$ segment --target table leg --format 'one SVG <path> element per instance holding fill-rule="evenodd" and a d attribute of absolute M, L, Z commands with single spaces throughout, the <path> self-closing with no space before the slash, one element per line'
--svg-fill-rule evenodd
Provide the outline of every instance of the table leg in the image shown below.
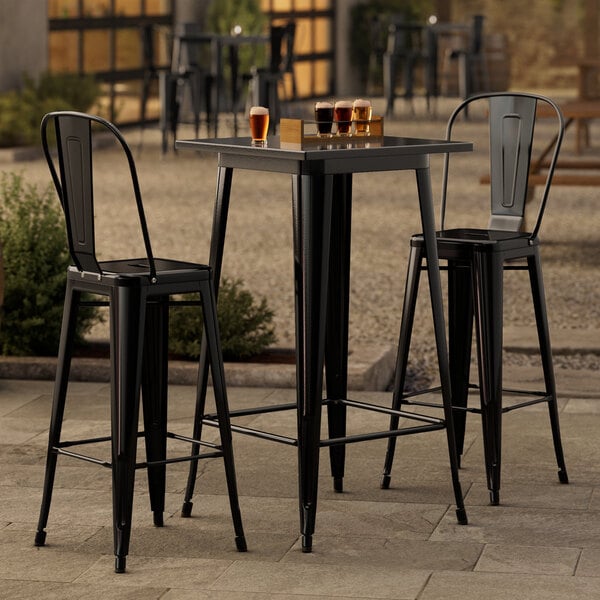
<path fill-rule="evenodd" d="M 215 292 L 217 297 L 220 280 L 231 188 L 233 172 L 233 168 L 223 167 L 218 168 L 216 196 L 212 227 L 209 263 L 213 270 Z M 203 333 L 200 354 L 193 438 L 200 439 L 202 430 L 202 418 L 204 414 L 205 401 L 208 383 L 208 346 L 206 338 Z M 191 515 L 192 504 L 191 499 L 193 495 L 197 473 L 198 461 L 191 461 L 185 497 L 181 513 L 184 518 Z M 192 444 L 191 454 L 198 453 L 199 449 L 198 444 Z"/>
<path fill-rule="evenodd" d="M 328 425 L 330 438 L 339 438 L 346 436 L 346 405 L 338 401 L 347 399 L 348 332 L 350 275 L 352 184 L 352 174 L 334 175 L 328 295 L 325 352 Z M 330 446 L 330 462 L 334 488 L 335 492 L 342 492 L 345 460 L 345 445 Z"/>
<path fill-rule="evenodd" d="M 458 458 L 454 432 L 448 350 L 446 335 L 441 283 L 437 248 L 433 202 L 429 167 L 416 169 L 416 173 L 422 228 L 426 248 L 427 268 L 433 317 L 443 403 L 452 478 L 457 509 L 456 510 L 459 523 L 466 524 L 467 518 L 458 473 Z"/>
<path fill-rule="evenodd" d="M 297 403 L 299 479 L 299 502 L 303 552 L 310 552 L 312 548 L 312 536 L 314 532 L 317 502 L 321 412 L 329 256 L 333 175 L 293 175 L 294 264 L 296 305 Z"/>

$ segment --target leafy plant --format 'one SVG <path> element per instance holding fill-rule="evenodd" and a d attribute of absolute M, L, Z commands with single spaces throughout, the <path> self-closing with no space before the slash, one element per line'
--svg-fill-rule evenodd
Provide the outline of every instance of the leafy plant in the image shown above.
<path fill-rule="evenodd" d="M 55 74 L 45 73 L 36 82 L 28 77 L 24 78 L 23 90 L 6 92 L 0 95 L 0 147 L 33 145 L 39 143 L 39 124 L 44 114 L 53 110 L 70 110 L 87 111 L 97 100 L 100 94 L 100 87 L 93 77 L 68 74 Z"/>
<path fill-rule="evenodd" d="M 217 308 L 224 359 L 235 360 L 245 359 L 258 354 L 277 340 L 272 325 L 273 312 L 268 307 L 264 298 L 257 304 L 249 291 L 242 289 L 242 281 L 223 278 L 219 289 L 218 308 Z M 170 311 L 170 352 L 190 358 L 199 358 L 202 333 L 202 316 L 197 307 L 181 307 Z M 182 295 L 182 300 L 196 300 L 197 296 L 190 294 Z"/>
<path fill-rule="evenodd" d="M 56 355 L 62 318 L 62 310 L 66 280 L 66 270 L 70 263 L 62 212 L 50 187 L 40 193 L 35 186 L 25 184 L 21 175 L 14 173 L 2 173 L 0 180 L 0 241 L 3 247 L 4 293 L 0 326 L 0 351 L 6 355 Z M 77 332 L 78 339 L 100 318 L 95 309 L 86 307 L 80 311 Z"/>
<path fill-rule="evenodd" d="M 234 27 L 239 26 L 243 35 L 258 35 L 264 32 L 267 21 L 265 15 L 261 9 L 259 0 L 220 0 L 211 2 L 208 11 L 207 18 L 209 28 L 216 33 L 227 34 L 232 33 Z M 262 46 L 254 47 L 247 45 L 241 45 L 238 50 L 240 74 L 249 72 L 252 66 L 256 64 L 261 65 L 265 59 L 265 50 Z M 229 66 L 226 65 L 226 72 Z"/>

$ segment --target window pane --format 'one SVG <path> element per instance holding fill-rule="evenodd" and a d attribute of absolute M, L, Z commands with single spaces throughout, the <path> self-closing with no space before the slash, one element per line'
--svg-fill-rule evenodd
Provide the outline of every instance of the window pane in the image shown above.
<path fill-rule="evenodd" d="M 313 44 L 313 40 L 312 21 L 309 19 L 296 19 L 296 34 L 294 48 L 296 54 L 304 54 L 312 52 Z"/>
<path fill-rule="evenodd" d="M 84 58 L 84 71 L 87 73 L 92 73 L 100 71 L 107 71 L 110 67 L 110 43 L 109 32 L 106 30 L 89 30 L 84 32 L 83 36 L 84 44 L 83 54 Z"/>
<path fill-rule="evenodd" d="M 319 18 L 314 20 L 314 39 L 313 52 L 326 52 L 331 50 L 331 20 L 329 19 Z"/>
<path fill-rule="evenodd" d="M 328 95 L 331 91 L 330 87 L 331 71 L 331 62 L 327 60 L 313 61 L 314 75 L 314 87 L 312 91 L 314 95 L 319 96 Z"/>
<path fill-rule="evenodd" d="M 169 0 L 146 0 L 146 15 L 162 15 L 169 14 L 170 6 Z"/>
<path fill-rule="evenodd" d="M 292 0 L 271 0 L 270 5 L 271 3 L 270 9 L 276 11 L 280 12 L 284 12 L 292 10 Z"/>
<path fill-rule="evenodd" d="M 48 13 L 50 18 L 74 18 L 79 16 L 78 5 L 78 0 L 49 0 L 48 5 Z"/>
<path fill-rule="evenodd" d="M 308 62 L 297 62 L 294 67 L 295 71 L 297 87 L 297 92 L 299 97 L 303 97 L 312 96 L 312 64 Z"/>
<path fill-rule="evenodd" d="M 78 36 L 76 32 L 65 32 L 59 31 L 49 33 L 49 67 L 50 71 L 58 73 L 70 73 L 78 71 Z"/>
<path fill-rule="evenodd" d="M 109 3 L 98 2 L 98 0 L 84 0 L 83 5 L 83 17 L 105 17 L 111 15 Z"/>
<path fill-rule="evenodd" d="M 312 0 L 295 0 L 295 4 L 294 8 L 297 10 L 309 10 L 313 8 L 312 4 L 313 4 Z"/>
<path fill-rule="evenodd" d="M 123 69 L 137 68 L 141 66 L 141 58 L 142 54 L 141 45 L 141 35 L 139 29 L 122 29 L 116 31 L 116 69 Z"/>
<path fill-rule="evenodd" d="M 137 16 L 141 14 L 141 0 L 115 0 L 115 16 Z"/>

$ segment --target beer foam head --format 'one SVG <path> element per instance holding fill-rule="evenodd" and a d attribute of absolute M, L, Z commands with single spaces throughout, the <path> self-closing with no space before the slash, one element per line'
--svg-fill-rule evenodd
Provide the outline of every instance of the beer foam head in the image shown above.
<path fill-rule="evenodd" d="M 259 106 L 254 106 L 250 108 L 250 115 L 268 115 L 269 113 L 269 109 L 265 107 Z"/>
<path fill-rule="evenodd" d="M 325 101 L 320 101 L 316 103 L 315 106 L 316 109 L 320 109 L 333 108 L 333 104 L 331 102 Z"/>
<path fill-rule="evenodd" d="M 353 107 L 358 108 L 364 108 L 372 106 L 369 100 L 361 99 L 356 99 L 353 104 Z"/>
<path fill-rule="evenodd" d="M 352 102 L 350 101 L 344 100 L 340 100 L 335 103 L 335 107 L 338 108 L 352 108 Z"/>

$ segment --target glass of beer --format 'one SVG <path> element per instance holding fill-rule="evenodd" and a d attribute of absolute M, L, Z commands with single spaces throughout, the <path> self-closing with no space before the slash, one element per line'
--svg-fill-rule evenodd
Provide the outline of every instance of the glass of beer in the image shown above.
<path fill-rule="evenodd" d="M 342 136 L 351 136 L 352 114 L 352 102 L 343 100 L 336 102 L 334 106 L 334 119 L 337 124 L 337 133 Z"/>
<path fill-rule="evenodd" d="M 253 145 L 266 145 L 266 141 L 269 124 L 269 109 L 261 106 L 254 106 L 250 108 L 249 115 L 249 120 L 251 136 Z"/>
<path fill-rule="evenodd" d="M 331 102 L 323 101 L 315 103 L 315 120 L 317 124 L 318 133 L 319 137 L 330 137 L 334 118 L 334 106 Z"/>
<path fill-rule="evenodd" d="M 352 116 L 355 126 L 355 133 L 358 135 L 369 135 L 370 131 L 370 123 L 372 115 L 372 109 L 370 100 L 356 99 L 353 104 L 353 116 Z"/>

